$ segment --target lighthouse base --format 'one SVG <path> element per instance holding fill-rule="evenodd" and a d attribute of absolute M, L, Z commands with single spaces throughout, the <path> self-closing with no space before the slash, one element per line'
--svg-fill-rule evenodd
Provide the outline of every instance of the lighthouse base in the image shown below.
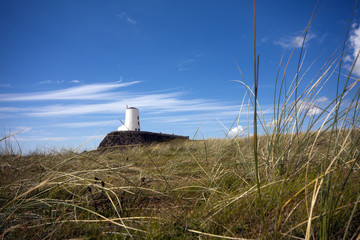
<path fill-rule="evenodd" d="M 182 139 L 187 140 L 190 138 L 187 136 L 183 136 L 171 134 L 156 133 L 152 132 L 140 131 L 112 131 L 103 139 L 98 148 L 98 150 L 103 150 L 107 148 L 115 147 L 120 146 L 128 146 L 146 144 L 150 144 L 156 142 L 165 142 L 177 139 Z"/>

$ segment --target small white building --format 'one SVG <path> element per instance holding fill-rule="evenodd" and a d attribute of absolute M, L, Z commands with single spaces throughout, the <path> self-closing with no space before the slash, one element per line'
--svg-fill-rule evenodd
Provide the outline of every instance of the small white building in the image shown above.
<path fill-rule="evenodd" d="M 134 107 L 130 107 L 126 106 L 125 120 L 125 124 L 124 124 L 118 128 L 118 131 L 140 131 L 140 124 L 139 113 L 139 109 L 138 109 Z"/>

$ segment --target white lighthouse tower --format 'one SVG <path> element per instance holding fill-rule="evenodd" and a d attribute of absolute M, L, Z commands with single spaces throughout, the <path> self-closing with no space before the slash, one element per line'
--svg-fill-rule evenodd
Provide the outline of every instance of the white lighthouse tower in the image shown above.
<path fill-rule="evenodd" d="M 139 113 L 139 109 L 138 109 L 134 107 L 130 107 L 126 106 L 125 120 L 125 124 L 124 124 L 118 128 L 118 131 L 140 131 L 140 126 Z"/>

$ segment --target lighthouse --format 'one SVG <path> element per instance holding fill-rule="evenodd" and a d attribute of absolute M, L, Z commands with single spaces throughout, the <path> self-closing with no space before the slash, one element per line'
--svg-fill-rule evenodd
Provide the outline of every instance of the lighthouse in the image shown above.
<path fill-rule="evenodd" d="M 145 131 L 140 131 L 139 109 L 134 107 L 130 107 L 126 106 L 125 119 L 125 123 L 117 129 L 119 131 L 113 131 L 106 135 L 107 136 L 103 139 L 98 148 L 100 150 L 104 150 L 109 149 L 112 147 L 116 147 L 121 146 L 125 147 L 129 146 L 149 144 L 156 142 L 166 142 L 171 141 L 175 139 L 179 139 L 188 140 L 190 136 L 183 136 L 172 134 L 168 134 Z"/>
<path fill-rule="evenodd" d="M 139 113 L 139 109 L 138 109 L 134 107 L 130 107 L 126 106 L 125 119 L 125 124 L 124 124 L 118 128 L 118 131 L 140 131 L 140 126 Z"/>

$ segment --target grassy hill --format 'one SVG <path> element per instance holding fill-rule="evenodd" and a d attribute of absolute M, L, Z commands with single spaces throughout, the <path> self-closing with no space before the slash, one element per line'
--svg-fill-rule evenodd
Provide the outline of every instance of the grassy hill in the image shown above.
<path fill-rule="evenodd" d="M 49 154 L 33 154 L 26 156 L 2 154 L 1 158 L 0 193 L 0 237 L 6 239 L 171 239 L 290 239 L 303 238 L 309 230 L 310 238 L 317 239 L 326 236 L 330 239 L 358 239 L 360 232 L 360 213 L 358 205 L 360 193 L 359 154 L 359 131 L 342 130 L 337 132 L 310 132 L 297 135 L 285 134 L 278 136 L 278 146 L 274 147 L 274 135 L 258 137 L 259 173 L 261 200 L 258 195 L 252 146 L 253 137 L 228 139 L 212 139 L 201 141 L 176 141 L 154 145 L 120 148 L 102 152 L 96 151 L 80 153 L 68 152 Z"/>

